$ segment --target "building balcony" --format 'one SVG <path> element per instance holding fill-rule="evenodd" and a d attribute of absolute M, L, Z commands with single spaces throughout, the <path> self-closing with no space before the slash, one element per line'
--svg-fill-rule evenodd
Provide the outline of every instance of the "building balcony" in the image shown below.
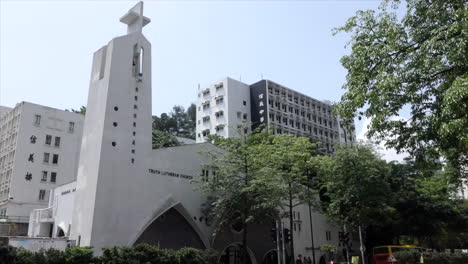
<path fill-rule="evenodd" d="M 0 223 L 28 223 L 29 219 L 29 217 L 25 216 L 0 216 Z"/>

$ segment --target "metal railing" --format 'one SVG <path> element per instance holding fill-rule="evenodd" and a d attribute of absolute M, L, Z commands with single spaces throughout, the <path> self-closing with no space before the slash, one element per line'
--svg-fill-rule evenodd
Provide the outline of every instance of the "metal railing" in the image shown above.
<path fill-rule="evenodd" d="M 0 223 L 28 223 L 29 221 L 29 217 L 25 216 L 0 216 Z"/>
<path fill-rule="evenodd" d="M 53 217 L 54 210 L 53 210 L 55 206 L 52 206 L 47 208 L 41 209 L 37 209 L 33 210 L 33 222 L 37 222 L 35 223 L 42 222 L 50 222 Z"/>

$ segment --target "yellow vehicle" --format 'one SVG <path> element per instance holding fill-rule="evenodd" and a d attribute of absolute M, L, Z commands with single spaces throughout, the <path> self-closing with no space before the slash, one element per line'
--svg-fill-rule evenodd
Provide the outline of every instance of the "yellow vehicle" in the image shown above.
<path fill-rule="evenodd" d="M 400 251 L 406 251 L 415 250 L 419 252 L 423 252 L 423 248 L 418 246 L 412 245 L 386 245 L 384 246 L 378 246 L 373 248 L 373 257 L 372 255 L 373 264 L 391 264 L 392 262 L 390 261 L 393 256 L 393 253 Z"/>

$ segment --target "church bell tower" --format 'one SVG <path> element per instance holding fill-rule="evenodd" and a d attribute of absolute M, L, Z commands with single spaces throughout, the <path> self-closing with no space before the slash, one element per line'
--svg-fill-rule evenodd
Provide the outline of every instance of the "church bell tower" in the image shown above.
<path fill-rule="evenodd" d="M 76 194 L 70 238 L 80 246 L 91 246 L 98 248 L 116 245 L 126 245 L 129 235 L 123 227 L 141 214 L 138 208 L 138 199 L 144 199 L 139 189 L 144 182 L 145 172 L 151 151 L 151 126 L 152 122 L 151 109 L 151 45 L 142 33 L 143 27 L 150 23 L 150 19 L 143 15 L 143 2 L 139 2 L 119 20 L 127 26 L 127 34 L 113 39 L 94 53 L 90 82 L 86 115 L 84 125 L 83 136 L 78 169 Z M 109 246 L 109 240 L 114 243 Z"/>

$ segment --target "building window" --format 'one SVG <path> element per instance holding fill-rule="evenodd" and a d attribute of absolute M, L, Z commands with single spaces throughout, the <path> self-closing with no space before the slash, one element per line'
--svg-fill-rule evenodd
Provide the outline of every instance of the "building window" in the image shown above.
<path fill-rule="evenodd" d="M 47 145 L 51 145 L 52 137 L 51 135 L 46 135 L 45 145 L 46 144 Z"/>
<path fill-rule="evenodd" d="M 74 128 L 75 124 L 74 122 L 69 122 L 69 132 L 72 133 L 74 132 Z"/>
<path fill-rule="evenodd" d="M 57 173 L 55 172 L 51 172 L 51 176 L 50 181 L 51 182 L 55 183 L 56 181 Z"/>
<path fill-rule="evenodd" d="M 59 147 L 60 145 L 60 137 L 55 137 L 55 142 L 54 143 L 55 147 Z"/>
<path fill-rule="evenodd" d="M 243 119 L 246 120 L 247 120 L 248 116 L 247 114 L 243 114 Z"/>
<path fill-rule="evenodd" d="M 222 114 L 224 114 L 222 110 L 215 113 L 215 115 L 216 117 L 220 117 L 224 115 Z"/>
<path fill-rule="evenodd" d="M 246 101 L 244 99 L 243 104 L 245 107 L 246 105 Z"/>
<path fill-rule="evenodd" d="M 35 118 L 34 125 L 40 125 L 41 117 L 41 115 L 37 115 L 36 113 Z"/>
<path fill-rule="evenodd" d="M 41 200 L 41 201 L 45 200 L 45 198 L 46 190 L 40 190 L 39 193 L 39 200 Z"/>
<path fill-rule="evenodd" d="M 242 113 L 241 112 L 237 112 L 237 118 L 240 119 L 241 119 L 242 115 Z"/>
<path fill-rule="evenodd" d="M 209 174 L 209 170 L 205 169 L 202 169 L 201 175 L 202 181 L 203 181 L 207 182 L 208 180 Z"/>
<path fill-rule="evenodd" d="M 42 171 L 42 175 L 41 182 L 46 182 L 47 181 L 47 177 L 48 173 L 47 171 Z"/>
<path fill-rule="evenodd" d="M 326 240 L 329 241 L 331 240 L 331 232 L 330 231 L 326 231 Z"/>
<path fill-rule="evenodd" d="M 43 160 L 44 163 L 49 163 L 49 158 L 50 154 L 48 153 L 44 153 Z"/>
<path fill-rule="evenodd" d="M 53 159 L 52 164 L 58 164 L 59 155 L 57 154 L 53 154 Z"/>

